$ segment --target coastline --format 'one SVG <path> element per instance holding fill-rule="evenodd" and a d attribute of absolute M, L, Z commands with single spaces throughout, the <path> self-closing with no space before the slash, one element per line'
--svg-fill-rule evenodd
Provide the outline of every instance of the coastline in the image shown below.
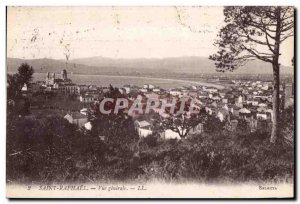
<path fill-rule="evenodd" d="M 72 78 L 77 77 L 96 77 L 103 78 L 103 77 L 107 79 L 109 78 L 113 79 L 120 78 L 124 79 L 124 78 L 128 80 L 128 79 L 147 80 L 155 80 L 163 82 L 167 82 L 171 83 L 174 82 L 183 83 L 187 85 L 198 85 L 212 87 L 219 89 L 224 89 L 225 87 L 224 85 L 216 84 L 209 82 L 197 81 L 181 79 L 168 78 L 150 77 L 146 76 L 142 76 L 122 75 L 117 75 L 99 74 L 95 75 L 85 74 L 71 74 L 73 75 L 69 75 L 69 78 L 73 80 Z M 40 73 L 34 73 L 34 77 L 38 75 L 40 75 L 37 80 L 42 76 L 45 76 L 46 74 L 47 73 L 42 73 L 38 72 Z M 90 83 L 90 84 L 97 85 L 97 84 Z M 134 84 L 132 85 L 136 85 L 138 84 Z M 110 83 L 106 84 L 109 85 L 109 84 Z M 156 84 L 154 83 L 153 83 L 154 85 Z"/>

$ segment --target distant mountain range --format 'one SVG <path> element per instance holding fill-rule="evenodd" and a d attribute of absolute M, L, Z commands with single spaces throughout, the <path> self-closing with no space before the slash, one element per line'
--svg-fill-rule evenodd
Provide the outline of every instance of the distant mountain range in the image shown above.
<path fill-rule="evenodd" d="M 26 62 L 34 68 L 35 72 L 39 72 L 43 73 L 50 72 L 60 72 L 61 70 L 66 68 L 68 72 L 84 74 L 132 74 L 169 73 L 192 73 L 199 74 L 203 73 L 208 74 L 216 73 L 214 62 L 205 57 L 189 57 L 167 58 L 160 59 L 156 58 L 150 59 L 143 58 L 133 59 L 115 59 L 100 57 L 92 57 L 88 58 L 79 58 L 68 61 L 67 66 L 65 61 L 45 58 L 39 59 L 29 59 L 27 60 L 15 58 L 7 58 L 7 68 L 8 72 L 16 72 L 21 63 Z M 251 61 L 234 71 L 233 74 L 272 74 L 272 68 L 270 63 L 263 62 L 259 60 Z M 293 74 L 294 71 L 292 67 L 281 66 L 281 74 Z"/>

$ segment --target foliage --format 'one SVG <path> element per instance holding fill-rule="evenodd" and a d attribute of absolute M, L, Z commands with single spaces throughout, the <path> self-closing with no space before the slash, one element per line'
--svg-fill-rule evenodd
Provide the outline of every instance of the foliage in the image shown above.
<path fill-rule="evenodd" d="M 226 120 L 225 120 L 222 122 L 216 117 L 212 115 L 207 114 L 206 116 L 207 118 L 205 122 L 204 129 L 204 131 L 210 133 L 218 131 L 222 131 L 225 125 Z"/>
<path fill-rule="evenodd" d="M 13 101 L 14 106 L 9 103 L 8 104 L 8 114 L 12 114 L 25 115 L 29 114 L 30 103 L 28 98 L 22 96 L 21 91 L 21 90 L 25 83 L 29 88 L 33 73 L 34 72 L 32 67 L 25 63 L 23 63 L 18 69 L 18 73 L 12 75 L 8 74 L 7 85 L 7 101 Z"/>
<path fill-rule="evenodd" d="M 7 182 L 44 183 L 66 183 L 73 182 L 120 181 L 124 180 L 133 181 L 150 181 L 157 180 L 167 182 L 185 182 L 189 181 L 202 182 L 291 182 L 294 174 L 294 147 L 286 143 L 280 143 L 275 146 L 268 142 L 269 133 L 258 132 L 243 134 L 238 132 L 236 136 L 225 131 L 217 131 L 194 136 L 179 140 L 164 140 L 155 135 L 151 135 L 146 138 L 141 138 L 137 141 L 133 139 L 121 142 L 104 140 L 94 136 L 88 131 L 78 130 L 75 125 L 60 117 L 43 118 L 39 120 L 29 117 L 8 118 L 7 129 Z"/>
<path fill-rule="evenodd" d="M 291 146 L 295 145 L 294 144 L 295 129 L 294 122 L 295 113 L 294 106 L 291 106 L 287 108 L 282 112 L 282 115 L 280 119 L 280 134 L 283 136 L 279 138 L 282 138 L 283 142 Z"/>
<path fill-rule="evenodd" d="M 219 37 L 215 44 L 220 48 L 217 54 L 211 55 L 210 58 L 216 62 L 217 71 L 233 70 L 242 65 L 249 60 L 257 59 L 274 64 L 274 57 L 279 56 L 279 51 L 275 43 L 281 43 L 288 38 L 294 35 L 294 7 L 272 7 L 268 6 L 256 7 L 251 6 L 239 7 L 235 6 L 233 7 L 229 7 L 225 7 L 224 11 L 225 21 L 226 25 L 220 30 Z M 275 39 L 278 34 L 280 35 L 280 39 Z"/>
<path fill-rule="evenodd" d="M 99 111 L 99 106 L 101 102 L 93 104 L 89 109 L 88 116 L 88 120 L 91 122 L 92 126 L 91 134 L 96 137 L 101 136 L 105 136 L 105 142 L 115 146 L 117 148 L 122 148 L 127 146 L 125 145 L 131 143 L 138 140 L 138 135 L 135 130 L 133 120 L 131 117 L 124 113 L 122 109 L 117 113 L 112 112 L 109 114 L 105 114 Z M 110 91 L 106 93 L 104 97 L 116 99 L 124 96 L 119 92 L 117 88 L 110 87 Z M 106 103 L 104 108 L 105 110 L 110 109 L 114 110 L 116 100 L 114 100 L 114 103 Z"/>
<path fill-rule="evenodd" d="M 237 131 L 243 132 L 247 132 L 249 129 L 249 127 L 246 120 L 244 119 L 239 119 L 238 122 L 237 127 Z"/>
<path fill-rule="evenodd" d="M 29 87 L 29 84 L 32 80 L 33 75 L 34 71 L 33 68 L 26 63 L 22 63 L 20 67 L 19 66 L 17 75 L 18 81 L 20 84 L 21 85 L 27 84 Z"/>
<path fill-rule="evenodd" d="M 20 67 L 18 69 L 18 73 L 12 75 L 8 74 L 8 78 L 7 85 L 8 83 L 7 91 L 8 99 L 14 99 L 20 96 L 21 90 L 25 83 L 28 87 L 30 84 L 29 84 L 32 80 L 32 78 L 34 71 L 32 67 L 25 63 L 22 63 Z"/>
<path fill-rule="evenodd" d="M 167 112 L 170 116 L 171 117 L 163 118 L 159 118 L 155 123 L 160 125 L 163 130 L 169 129 L 177 133 L 182 138 L 186 138 L 190 130 L 196 126 L 200 123 L 206 123 L 207 119 L 207 114 L 202 110 L 197 113 L 190 112 L 190 108 L 191 104 L 190 101 L 186 101 L 184 105 L 183 111 L 180 111 L 181 102 L 179 102 L 175 105 L 175 109 L 174 114 L 167 110 Z"/>

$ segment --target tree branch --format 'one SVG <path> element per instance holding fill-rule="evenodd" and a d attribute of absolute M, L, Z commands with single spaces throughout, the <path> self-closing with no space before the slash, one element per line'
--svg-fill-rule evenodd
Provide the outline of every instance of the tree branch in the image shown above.
<path fill-rule="evenodd" d="M 272 63 L 272 60 L 271 60 L 267 58 L 271 58 L 271 55 L 270 57 L 266 56 L 261 56 L 253 50 L 249 48 L 245 47 L 247 46 L 242 45 L 243 49 L 247 50 L 248 52 L 252 54 L 257 58 L 263 61 L 267 62 Z"/>

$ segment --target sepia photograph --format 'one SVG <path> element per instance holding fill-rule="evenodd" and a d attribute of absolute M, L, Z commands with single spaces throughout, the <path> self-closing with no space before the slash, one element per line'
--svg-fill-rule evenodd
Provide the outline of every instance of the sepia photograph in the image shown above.
<path fill-rule="evenodd" d="M 295 57 L 295 7 L 274 5 L 264 6 L 169 6 L 6 6 L 6 13 L 6 150 L 6 198 L 35 198 L 176 199 L 295 199 L 295 193 Z"/>

